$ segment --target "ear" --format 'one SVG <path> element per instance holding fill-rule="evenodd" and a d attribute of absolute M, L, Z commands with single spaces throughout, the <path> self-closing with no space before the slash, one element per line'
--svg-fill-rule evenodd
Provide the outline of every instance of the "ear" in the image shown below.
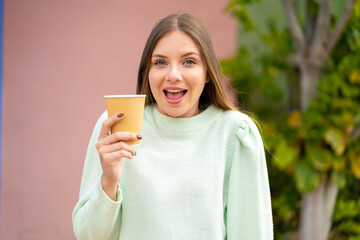
<path fill-rule="evenodd" d="M 211 81 L 211 78 L 209 72 L 207 72 L 206 77 L 205 83 L 207 83 Z"/>
<path fill-rule="evenodd" d="M 211 81 L 211 78 L 208 73 L 205 81 L 205 83 L 207 83 Z"/>

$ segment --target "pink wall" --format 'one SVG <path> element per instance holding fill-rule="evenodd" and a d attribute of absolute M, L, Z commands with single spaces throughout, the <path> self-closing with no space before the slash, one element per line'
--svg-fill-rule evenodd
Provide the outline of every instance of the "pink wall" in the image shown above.
<path fill-rule="evenodd" d="M 198 0 L 168 1 L 162 0 L 144 1 L 94 0 L 35 0 L 29 1 L 5 0 L 4 17 L 4 65 L 3 88 L 3 123 L 1 215 L 1 236 L 3 240 L 30 239 L 37 240 L 48 239 L 74 239 L 71 217 L 72 210 L 77 200 L 84 157 L 89 138 L 96 120 L 105 108 L 103 94 L 130 94 L 135 92 L 137 68 L 142 50 L 149 32 L 156 21 L 167 14 L 179 12 L 190 12 L 199 17 L 208 29 L 219 57 L 221 58 L 233 55 L 236 47 L 236 25 L 234 19 L 221 11 L 229 0 Z"/>

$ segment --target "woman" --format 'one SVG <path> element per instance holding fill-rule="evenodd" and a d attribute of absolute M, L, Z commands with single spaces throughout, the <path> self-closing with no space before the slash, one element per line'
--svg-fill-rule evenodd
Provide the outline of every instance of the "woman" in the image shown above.
<path fill-rule="evenodd" d="M 241 239 L 252 240 L 273 238 L 272 218 L 269 186 L 263 144 L 257 127 L 249 117 L 235 110 L 225 96 L 221 71 L 209 37 L 205 29 L 198 20 L 188 14 L 169 16 L 161 20 L 151 32 L 142 55 L 138 76 L 137 94 L 147 94 L 142 136 L 124 132 L 109 134 L 110 127 L 125 116 L 121 113 L 108 119 L 105 112 L 99 119 L 92 135 L 86 157 L 80 191 L 80 198 L 73 212 L 74 231 L 78 239 L 208 239 Z M 128 145 L 123 141 L 141 139 L 141 145 L 136 147 Z"/>

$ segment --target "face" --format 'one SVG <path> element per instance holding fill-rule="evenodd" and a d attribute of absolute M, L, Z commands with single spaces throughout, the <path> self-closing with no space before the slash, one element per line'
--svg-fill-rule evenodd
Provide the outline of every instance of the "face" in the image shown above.
<path fill-rule="evenodd" d="M 158 110 L 163 114 L 173 117 L 191 117 L 199 113 L 199 99 L 202 92 L 207 81 L 206 78 L 207 73 L 205 64 L 195 43 L 188 35 L 181 31 L 175 31 L 169 33 L 161 38 L 156 45 L 152 55 L 151 66 L 149 73 L 149 82 L 152 93 L 157 103 Z"/>

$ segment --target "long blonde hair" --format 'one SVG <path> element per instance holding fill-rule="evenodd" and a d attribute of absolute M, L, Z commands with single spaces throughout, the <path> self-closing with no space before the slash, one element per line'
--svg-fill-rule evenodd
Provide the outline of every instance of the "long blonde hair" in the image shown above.
<path fill-rule="evenodd" d="M 155 47 L 160 38 L 171 32 L 179 30 L 190 36 L 197 46 L 206 65 L 208 83 L 206 83 L 203 91 L 200 97 L 199 104 L 199 109 L 204 109 L 213 104 L 217 107 L 224 110 L 236 110 L 236 107 L 227 99 L 224 88 L 225 80 L 224 76 L 222 74 L 219 62 L 214 52 L 211 40 L 205 28 L 198 19 L 189 14 L 174 14 L 168 16 L 157 23 L 151 32 L 148 38 L 144 49 L 142 55 L 138 71 L 137 94 L 146 94 L 146 106 L 156 102 L 151 92 L 148 79 L 151 63 L 151 58 Z"/>

